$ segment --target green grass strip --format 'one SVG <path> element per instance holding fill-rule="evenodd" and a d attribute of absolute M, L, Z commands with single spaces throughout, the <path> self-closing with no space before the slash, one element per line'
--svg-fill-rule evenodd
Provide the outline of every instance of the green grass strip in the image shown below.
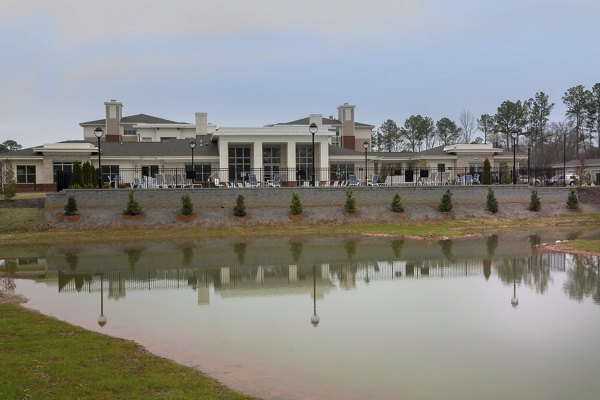
<path fill-rule="evenodd" d="M 85 330 L 12 304 L 0 304 L 0 399 L 145 399 L 251 399 L 251 397 L 234 392 L 212 379 L 191 368 L 185 367 L 165 359 L 152 355 L 134 342 L 122 340 Z"/>

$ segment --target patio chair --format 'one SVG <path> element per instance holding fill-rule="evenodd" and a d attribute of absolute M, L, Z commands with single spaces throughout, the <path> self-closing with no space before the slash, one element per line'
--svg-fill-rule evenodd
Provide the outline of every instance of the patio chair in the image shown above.
<path fill-rule="evenodd" d="M 116 176 L 110 180 L 110 186 L 115 188 L 119 188 L 119 185 L 123 185 L 124 184 L 124 180 L 123 176 L 119 175 Z"/>
<path fill-rule="evenodd" d="M 279 174 L 275 174 L 272 181 L 268 182 L 268 186 L 271 187 L 281 187 L 281 178 Z"/>
<path fill-rule="evenodd" d="M 371 179 L 372 180 L 367 180 L 367 186 L 379 186 L 380 184 L 379 180 L 379 176 L 377 175 L 373 175 Z"/>
<path fill-rule="evenodd" d="M 141 183 L 139 178 L 133 178 L 133 179 L 130 184 L 132 188 L 136 189 L 141 187 Z"/>
<path fill-rule="evenodd" d="M 256 188 L 258 185 L 257 179 L 255 174 L 249 174 L 247 183 L 248 187 Z"/>
<path fill-rule="evenodd" d="M 350 175 L 349 178 L 349 186 L 359 186 L 359 184 L 356 175 Z"/>
<path fill-rule="evenodd" d="M 473 177 L 472 183 L 475 184 L 480 184 L 480 178 L 479 174 L 474 174 Z"/>

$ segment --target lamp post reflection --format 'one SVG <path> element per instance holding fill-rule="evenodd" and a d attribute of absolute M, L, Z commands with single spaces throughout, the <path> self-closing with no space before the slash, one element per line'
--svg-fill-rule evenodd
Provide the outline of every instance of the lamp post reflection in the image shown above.
<path fill-rule="evenodd" d="M 97 320 L 97 322 L 100 327 L 104 327 L 107 323 L 107 319 L 103 312 L 103 274 L 101 274 L 100 277 L 101 281 L 100 282 L 101 302 L 101 310 L 100 315 Z"/>
<path fill-rule="evenodd" d="M 516 308 L 518 305 L 519 304 L 518 299 L 516 295 L 516 271 L 515 262 L 513 259 L 512 263 L 513 275 L 513 296 L 511 299 L 511 304 L 513 308 Z"/>
<path fill-rule="evenodd" d="M 320 319 L 316 312 L 316 265 L 313 265 L 313 314 L 311 317 L 311 324 L 315 327 L 317 327 L 320 321 Z"/>

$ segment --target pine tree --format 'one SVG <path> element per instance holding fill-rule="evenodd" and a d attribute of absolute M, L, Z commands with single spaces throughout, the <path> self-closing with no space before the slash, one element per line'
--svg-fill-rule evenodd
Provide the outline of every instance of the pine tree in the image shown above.
<path fill-rule="evenodd" d="M 70 195 L 68 199 L 67 203 L 64 208 L 64 215 L 69 216 L 76 215 L 77 213 L 78 208 L 74 196 Z"/>
<path fill-rule="evenodd" d="M 246 215 L 246 208 L 245 203 L 244 196 L 240 194 L 237 198 L 236 200 L 236 204 L 234 208 L 234 215 L 240 217 L 242 217 Z"/>
<path fill-rule="evenodd" d="M 302 207 L 302 206 L 299 195 L 297 192 L 293 192 L 295 193 L 292 193 L 292 198 L 290 206 L 290 211 L 292 215 L 298 215 L 302 213 L 303 212 Z"/>
<path fill-rule="evenodd" d="M 346 190 L 346 201 L 344 207 L 345 211 L 351 213 L 357 212 L 356 211 L 356 200 L 353 196 L 353 192 L 350 188 Z"/>
<path fill-rule="evenodd" d="M 507 164 L 504 164 L 501 169 L 501 183 L 504 184 L 510 184 L 511 182 L 511 178 L 509 173 L 509 169 Z"/>
<path fill-rule="evenodd" d="M 184 215 L 192 215 L 193 211 L 193 205 L 190 197 L 188 194 L 184 194 L 181 198 L 181 206 L 182 204 L 181 213 Z"/>
<path fill-rule="evenodd" d="M 391 204 L 392 211 L 398 213 L 404 212 L 404 209 L 401 198 L 399 193 L 396 193 Z"/>
<path fill-rule="evenodd" d="M 486 210 L 493 213 L 497 213 L 498 211 L 498 203 L 496 197 L 495 199 L 495 194 L 491 187 L 488 189 L 486 205 Z"/>
<path fill-rule="evenodd" d="M 536 212 L 541 209 L 541 202 L 536 189 L 532 190 L 530 202 L 528 210 Z"/>
<path fill-rule="evenodd" d="M 491 165 L 489 159 L 486 158 L 484 162 L 483 167 L 482 184 L 487 185 L 491 184 Z"/>
<path fill-rule="evenodd" d="M 76 161 L 73 165 L 73 170 L 69 187 L 72 188 L 78 189 L 83 188 L 83 183 L 82 168 L 80 163 Z"/>
<path fill-rule="evenodd" d="M 136 200 L 135 200 L 133 192 L 130 192 L 128 198 L 128 202 L 127 207 L 125 211 L 125 214 L 130 215 L 137 215 L 141 214 L 142 210 L 142 208 Z"/>
<path fill-rule="evenodd" d="M 575 189 L 571 189 L 569 193 L 568 199 L 567 202 L 567 208 L 571 210 L 575 210 L 579 209 L 579 202 L 576 190 Z"/>
<path fill-rule="evenodd" d="M 444 212 L 450 212 L 453 208 L 452 198 L 452 194 L 450 190 L 447 190 L 442 197 L 441 200 L 439 207 L 438 206 L 439 211 Z"/>

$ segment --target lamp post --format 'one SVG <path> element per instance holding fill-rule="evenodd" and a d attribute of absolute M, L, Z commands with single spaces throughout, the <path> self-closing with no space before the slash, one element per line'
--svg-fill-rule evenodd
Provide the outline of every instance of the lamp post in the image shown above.
<path fill-rule="evenodd" d="M 563 132 L 563 186 L 567 187 L 566 186 L 566 128 Z"/>
<path fill-rule="evenodd" d="M 518 137 L 519 132 L 516 130 L 511 130 L 510 134 L 512 138 L 513 142 L 513 184 L 516 184 L 516 140 Z"/>
<path fill-rule="evenodd" d="M 318 127 L 314 122 L 309 125 L 309 132 L 311 133 L 312 137 L 312 185 L 314 188 L 315 184 L 315 148 L 314 137 L 317 131 L 318 131 Z"/>
<path fill-rule="evenodd" d="M 516 295 L 516 273 L 515 262 L 513 259 L 512 263 L 513 275 L 513 296 L 511 299 L 511 304 L 513 308 L 516 308 L 518 305 L 518 299 Z"/>
<path fill-rule="evenodd" d="M 368 141 L 364 141 L 363 144 L 363 146 L 365 150 L 365 185 L 367 185 L 367 176 L 368 176 L 367 172 L 368 162 L 367 155 L 367 151 L 369 146 L 369 142 Z M 373 184 L 375 184 L 374 181 Z"/>
<path fill-rule="evenodd" d="M 528 144 L 527 151 L 527 167 L 528 185 L 532 185 L 535 186 L 535 177 L 533 183 L 531 183 L 530 168 L 530 160 L 531 150 L 531 146 L 532 145 Z"/>
<path fill-rule="evenodd" d="M 102 177 L 101 158 L 101 147 L 100 140 L 104 133 L 103 129 L 99 127 L 98 127 L 94 130 L 94 134 L 97 138 L 98 148 L 98 188 L 102 190 Z"/>
<path fill-rule="evenodd" d="M 194 150 L 196 146 L 196 140 L 194 139 L 190 139 L 189 141 L 189 145 L 191 149 L 191 167 L 190 176 L 186 178 L 189 179 L 193 179 L 194 183 L 195 182 L 195 178 L 194 159 Z"/>

